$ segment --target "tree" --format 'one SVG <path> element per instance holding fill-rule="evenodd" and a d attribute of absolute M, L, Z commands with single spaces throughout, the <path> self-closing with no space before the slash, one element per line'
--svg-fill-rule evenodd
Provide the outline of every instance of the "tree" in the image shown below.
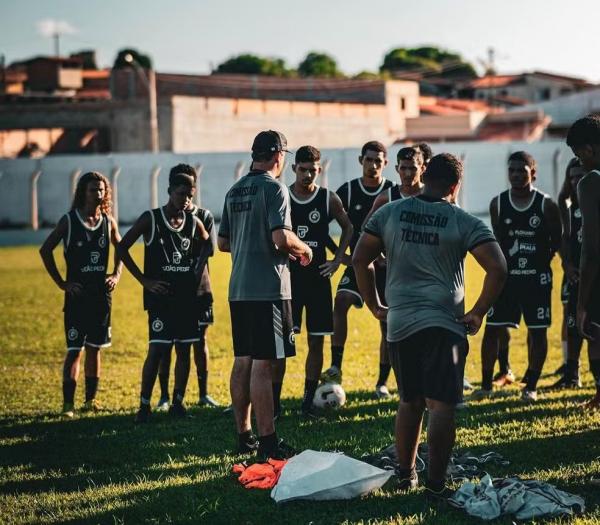
<path fill-rule="evenodd" d="M 119 51 L 116 58 L 114 63 L 113 68 L 118 69 L 128 68 L 133 67 L 131 63 L 125 60 L 125 57 L 129 54 L 132 56 L 135 62 L 145 69 L 152 69 L 152 61 L 149 55 L 143 54 L 137 50 L 133 48 L 126 48 Z"/>
<path fill-rule="evenodd" d="M 293 72 L 287 68 L 284 60 L 277 58 L 266 58 L 251 54 L 242 54 L 237 56 L 229 58 L 224 62 L 218 65 L 214 73 L 254 74 L 257 75 L 280 76 L 288 76 Z"/>
<path fill-rule="evenodd" d="M 298 66 L 298 74 L 302 77 L 318 77 L 333 78 L 345 76 L 338 68 L 336 60 L 332 57 L 324 53 L 310 52 Z"/>
<path fill-rule="evenodd" d="M 392 50 L 385 55 L 380 71 L 399 72 L 420 72 L 432 76 L 471 78 L 475 78 L 477 74 L 473 66 L 462 58 L 459 54 L 431 46 L 424 46 L 416 48 L 397 48 Z"/>

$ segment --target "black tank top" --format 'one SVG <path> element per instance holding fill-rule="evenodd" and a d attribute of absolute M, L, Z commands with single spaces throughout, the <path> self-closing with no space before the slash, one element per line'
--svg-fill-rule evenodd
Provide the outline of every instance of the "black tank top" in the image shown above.
<path fill-rule="evenodd" d="M 549 265 L 551 253 L 551 246 L 550 231 L 544 215 L 544 201 L 547 196 L 535 189 L 531 201 L 527 207 L 519 209 L 513 205 L 510 195 L 510 189 L 497 196 L 498 215 L 497 234 L 499 243 L 507 261 L 509 275 L 527 277 L 549 272 Z"/>
<path fill-rule="evenodd" d="M 329 235 L 329 193 L 326 188 L 318 187 L 315 193 L 308 200 L 301 200 L 295 196 L 292 190 L 293 184 L 290 189 L 291 218 L 294 233 L 313 250 L 313 259 L 308 267 L 302 267 L 298 261 L 291 261 L 290 267 L 295 271 L 302 269 L 305 270 L 318 271 L 318 267 L 326 261 L 326 245 Z"/>
<path fill-rule="evenodd" d="M 392 182 L 384 178 L 378 187 L 372 189 L 363 186 L 361 178 L 357 178 L 343 184 L 336 192 L 339 196 L 353 226 L 354 232 L 350 244 L 351 251 L 353 251 L 362 230 L 363 223 L 367 215 L 371 209 L 376 198 L 381 192 L 386 190 L 394 185 Z"/>
<path fill-rule="evenodd" d="M 196 271 L 197 256 L 197 247 L 193 240 L 196 223 L 191 213 L 184 213 L 184 221 L 178 229 L 173 228 L 169 223 L 162 208 L 147 211 L 151 214 L 152 227 L 149 241 L 145 243 L 144 258 L 144 275 L 152 279 L 164 281 L 169 283 L 169 294 L 165 296 L 154 294 L 144 288 L 144 308 L 169 307 L 169 303 L 177 303 L 191 301 L 196 294 L 197 284 Z"/>
<path fill-rule="evenodd" d="M 570 208 L 570 221 L 569 244 L 569 258 L 571 263 L 578 268 L 580 264 L 582 241 L 583 240 L 582 221 L 582 216 L 578 205 L 572 204 Z"/>
<path fill-rule="evenodd" d="M 400 190 L 400 186 L 397 184 L 388 189 L 388 202 L 391 202 L 405 198 L 402 194 Z"/>
<path fill-rule="evenodd" d="M 71 210 L 66 214 L 67 222 L 67 233 L 64 239 L 64 254 L 67 270 L 67 281 L 79 283 L 83 286 L 83 297 L 95 297 L 107 295 L 105 281 L 107 270 L 109 254 L 110 234 L 108 218 L 103 212 L 97 225 L 93 229 L 86 225 L 77 210 Z M 65 307 L 79 298 L 65 294 Z"/>

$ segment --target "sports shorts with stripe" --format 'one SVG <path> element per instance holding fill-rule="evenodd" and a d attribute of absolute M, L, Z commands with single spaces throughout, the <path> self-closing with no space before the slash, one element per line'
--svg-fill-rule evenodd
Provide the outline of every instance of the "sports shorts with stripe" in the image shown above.
<path fill-rule="evenodd" d="M 270 360 L 283 359 L 295 356 L 295 338 L 293 328 L 292 309 L 291 300 L 277 300 L 273 301 L 230 301 L 230 307 L 234 353 L 236 357 L 250 357 L 256 360 Z"/>

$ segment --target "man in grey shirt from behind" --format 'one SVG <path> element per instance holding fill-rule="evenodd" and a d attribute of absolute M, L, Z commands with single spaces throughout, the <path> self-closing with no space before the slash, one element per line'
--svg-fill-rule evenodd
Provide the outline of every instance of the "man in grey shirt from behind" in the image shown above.
<path fill-rule="evenodd" d="M 455 441 L 455 405 L 461 401 L 465 361 L 468 350 L 467 334 L 473 335 L 479 330 L 483 317 L 500 293 L 506 278 L 506 262 L 493 234 L 482 221 L 454 205 L 462 176 L 463 166 L 459 159 L 449 154 L 441 154 L 432 158 L 423 176 L 424 190 L 419 196 L 390 203 L 382 207 L 368 220 L 354 253 L 353 262 L 360 291 L 372 313 L 379 319 L 388 322 L 387 340 L 390 346 L 390 356 L 401 395 L 395 429 L 399 468 L 397 473 L 400 489 L 410 489 L 418 484 L 415 463 L 424 410 L 429 409 L 427 435 L 429 459 L 426 495 L 435 498 L 447 498 L 450 492 L 445 486 L 446 467 Z M 481 293 L 474 307 L 464 315 L 464 259 L 467 252 L 471 253 L 486 273 Z M 388 266 L 385 294 L 389 307 L 383 307 L 378 300 L 372 263 L 383 250 L 386 254 Z"/>
<path fill-rule="evenodd" d="M 308 265 L 312 258 L 312 250 L 292 232 L 288 188 L 277 180 L 283 169 L 287 144 L 285 136 L 277 131 L 261 131 L 255 138 L 252 148 L 252 170 L 232 187 L 226 195 L 218 236 L 219 250 L 232 253 L 232 271 L 229 286 L 229 296 L 234 353 L 235 358 L 230 381 L 230 389 L 238 435 L 238 453 L 252 452 L 258 448 L 259 457 L 264 461 L 268 458 L 283 459 L 291 452 L 276 436 L 273 417 L 272 361 L 294 356 L 295 352 L 291 300 L 291 288 L 288 261 L 290 257 L 299 259 L 301 264 Z M 255 413 L 258 430 L 258 445 L 251 427 L 250 408 L 251 404 Z"/>

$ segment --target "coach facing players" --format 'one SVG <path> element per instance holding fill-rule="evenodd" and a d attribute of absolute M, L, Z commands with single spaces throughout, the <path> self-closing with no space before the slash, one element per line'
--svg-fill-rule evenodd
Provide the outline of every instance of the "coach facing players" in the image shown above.
<path fill-rule="evenodd" d="M 422 194 L 413 198 L 397 200 L 382 207 L 368 220 L 353 255 L 353 262 L 360 291 L 368 307 L 379 320 L 387 320 L 387 337 L 391 359 L 401 395 L 396 421 L 396 444 L 400 469 L 397 473 L 401 490 L 413 487 L 419 482 L 414 468 L 424 409 L 428 409 L 428 442 L 429 458 L 427 492 L 430 497 L 446 497 L 445 479 L 446 469 L 455 438 L 455 405 L 461 401 L 465 360 L 468 349 L 467 334 L 474 334 L 479 330 L 483 317 L 500 292 L 506 278 L 506 261 L 494 236 L 482 221 L 454 205 L 462 177 L 463 165 L 457 158 L 448 154 L 440 154 L 432 159 L 423 176 L 424 188 Z M 486 272 L 482 290 L 474 308 L 464 315 L 464 258 L 467 252 L 471 253 Z M 379 303 L 372 263 L 384 250 L 387 254 L 388 266 L 385 294 L 390 310 Z"/>
<path fill-rule="evenodd" d="M 255 138 L 252 148 L 252 170 L 238 181 L 227 193 L 218 235 L 219 250 L 231 252 L 233 265 L 229 286 L 229 297 L 235 358 L 230 381 L 230 388 L 238 434 L 238 452 L 251 452 L 256 449 L 256 441 L 251 431 L 250 406 L 254 409 L 259 434 L 258 453 L 261 458 L 280 458 L 287 455 L 286 447 L 277 440 L 273 421 L 272 361 L 294 356 L 295 352 L 291 302 L 291 288 L 288 261 L 290 257 L 297 259 L 305 266 L 312 260 L 312 250 L 292 232 L 288 189 L 277 180 L 283 170 L 287 143 L 283 134 L 270 130 L 261 132 Z"/>

